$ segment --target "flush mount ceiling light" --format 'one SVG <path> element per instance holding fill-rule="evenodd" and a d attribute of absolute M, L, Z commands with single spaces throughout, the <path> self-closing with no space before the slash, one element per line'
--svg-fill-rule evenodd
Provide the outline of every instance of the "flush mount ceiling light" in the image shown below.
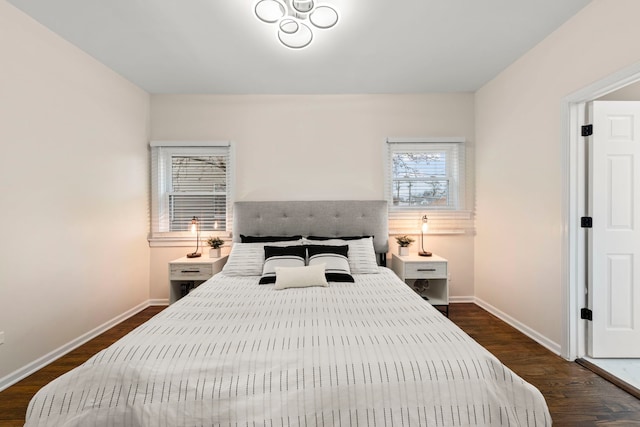
<path fill-rule="evenodd" d="M 334 8 L 327 5 L 316 5 L 315 0 L 259 0 L 255 6 L 255 14 L 262 22 L 278 25 L 278 37 L 282 44 L 289 48 L 296 49 L 308 46 L 313 39 L 313 28 L 320 29 L 332 28 L 338 21 L 338 13 Z"/>

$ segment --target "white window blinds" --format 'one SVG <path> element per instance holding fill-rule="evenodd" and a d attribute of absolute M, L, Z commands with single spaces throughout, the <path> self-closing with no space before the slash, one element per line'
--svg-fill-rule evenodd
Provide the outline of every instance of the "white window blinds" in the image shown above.
<path fill-rule="evenodd" d="M 464 208 L 464 174 L 465 170 L 464 155 L 464 140 L 460 139 L 450 140 L 408 140 L 388 141 L 388 165 L 386 185 L 386 192 L 391 210 L 459 210 Z"/>
<path fill-rule="evenodd" d="M 231 220 L 233 164 L 231 144 L 227 142 L 162 142 L 152 142 L 152 237 L 176 237 L 188 232 L 193 217 L 198 217 L 200 225 L 200 230 L 206 232 L 231 231 Z"/>

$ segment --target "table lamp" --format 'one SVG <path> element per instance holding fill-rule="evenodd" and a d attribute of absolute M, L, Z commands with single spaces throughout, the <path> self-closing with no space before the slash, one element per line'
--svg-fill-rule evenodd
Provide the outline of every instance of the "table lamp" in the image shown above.
<path fill-rule="evenodd" d="M 424 250 L 424 234 L 427 232 L 428 228 L 428 219 L 426 215 L 423 215 L 422 219 L 421 232 L 421 250 L 418 254 L 419 256 L 423 256 L 428 257 L 432 256 L 432 253 Z"/>
<path fill-rule="evenodd" d="M 199 234 L 200 230 L 198 218 L 194 216 L 191 221 L 191 224 L 190 229 L 192 233 L 196 233 L 196 238 L 197 238 L 195 251 L 192 253 L 190 253 L 186 254 L 187 258 L 196 258 L 201 256 L 201 253 L 198 252 L 199 248 Z"/>

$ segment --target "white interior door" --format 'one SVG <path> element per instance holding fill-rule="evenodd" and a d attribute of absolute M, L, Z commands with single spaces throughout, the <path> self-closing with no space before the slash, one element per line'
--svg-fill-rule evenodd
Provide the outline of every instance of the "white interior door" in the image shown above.
<path fill-rule="evenodd" d="M 593 130 L 591 141 L 589 196 L 590 213 L 593 219 L 593 228 L 589 233 L 589 305 L 592 309 L 593 322 L 588 322 L 588 354 L 592 357 L 640 357 L 640 102 L 614 101 L 594 101 L 590 106 L 590 113 Z"/>

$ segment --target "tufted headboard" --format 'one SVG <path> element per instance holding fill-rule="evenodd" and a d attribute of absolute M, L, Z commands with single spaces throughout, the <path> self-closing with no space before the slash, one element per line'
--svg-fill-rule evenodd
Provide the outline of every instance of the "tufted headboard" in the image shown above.
<path fill-rule="evenodd" d="M 238 202 L 234 203 L 233 220 L 233 241 L 240 242 L 240 234 L 260 236 L 275 235 L 309 235 L 334 237 L 343 236 L 373 236 L 374 250 L 379 254 L 386 254 L 388 250 L 388 215 L 387 202 L 383 200 L 377 200 L 359 201 L 348 200 L 346 201 L 250 201 Z"/>

